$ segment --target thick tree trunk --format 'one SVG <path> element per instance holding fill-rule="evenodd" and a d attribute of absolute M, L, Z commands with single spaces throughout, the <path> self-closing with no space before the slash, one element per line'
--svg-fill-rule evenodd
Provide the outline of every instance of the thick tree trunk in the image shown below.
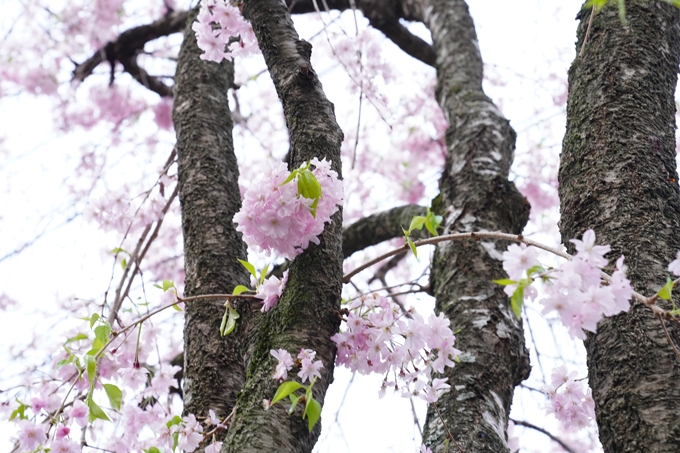
<path fill-rule="evenodd" d="M 312 245 L 295 259 L 290 268 L 287 286 L 276 308 L 265 314 L 254 331 L 247 357 L 247 379 L 238 398 L 236 414 L 229 429 L 222 452 L 310 452 L 320 432 L 319 423 L 310 434 L 299 408 L 290 416 L 283 402 L 266 411 L 262 408 L 262 401 L 273 397 L 278 384 L 271 377 L 275 367 L 275 359 L 268 353 L 272 349 L 285 348 L 294 355 L 302 348 L 314 349 L 325 366 L 314 388 L 314 397 L 322 403 L 332 377 L 336 349 L 330 338 L 339 329 L 342 270 L 342 217 L 339 211 L 326 226 L 319 245 Z M 327 100 L 310 62 L 311 45 L 299 39 L 285 5 L 279 0 L 245 0 L 243 10 L 244 17 L 251 22 L 284 110 L 291 141 L 290 166 L 297 167 L 315 157 L 328 159 L 339 174 L 341 169 L 340 150 L 343 135 L 335 120 L 332 104 Z"/>
<path fill-rule="evenodd" d="M 530 369 L 521 322 L 517 320 L 502 289 L 491 281 L 504 275 L 500 258 L 508 244 L 497 241 L 467 242 L 453 242 L 438 246 L 432 266 L 431 282 L 436 300 L 436 310 L 444 312 L 452 322 L 452 331 L 458 331 L 456 347 L 462 351 L 461 363 L 447 373 L 452 390 L 443 395 L 437 404 L 441 417 L 433 406 L 429 406 L 423 441 L 435 451 L 446 442 L 447 430 L 442 420 L 464 452 L 508 452 L 506 431 L 514 387 L 527 377 Z M 500 231 L 520 233 L 528 220 L 529 204 L 507 178 L 514 155 L 515 133 L 498 109 L 482 90 L 482 63 L 473 22 L 464 0 L 422 0 L 410 2 L 432 34 L 438 77 L 436 96 L 450 124 L 446 137 L 448 154 L 440 185 L 441 194 L 433 207 L 445 216 L 445 233 L 477 231 Z M 458 451 L 450 440 L 449 451 Z"/>
<path fill-rule="evenodd" d="M 667 265 L 680 247 L 680 194 L 675 157 L 675 93 L 680 52 L 680 10 L 662 2 L 627 1 L 627 26 L 620 22 L 616 6 L 608 6 L 594 16 L 583 54 L 575 59 L 570 71 L 566 134 L 564 139 L 559 178 L 559 191 L 561 202 L 561 228 L 563 241 L 581 236 L 586 229 L 593 228 L 598 236 L 598 242 L 612 245 L 611 260 L 625 253 L 631 281 L 637 291 L 651 296 L 664 282 Z M 597 420 L 605 453 L 680 452 L 680 394 L 677 389 L 680 381 L 680 365 L 666 339 L 659 321 L 643 306 L 635 303 L 630 312 L 600 321 L 597 333 L 587 339 L 589 379 L 596 405 Z M 577 53 L 582 49 L 591 13 L 583 11 L 578 32 Z M 680 328 L 668 326 L 674 341 L 680 340 Z"/>
<path fill-rule="evenodd" d="M 177 66 L 173 117 L 176 131 L 185 264 L 185 296 L 231 293 L 235 285 L 248 283 L 248 274 L 236 258 L 247 259 L 246 247 L 232 220 L 241 205 L 238 183 L 238 169 L 232 142 L 232 124 L 226 91 L 233 85 L 233 66 L 230 61 L 217 64 L 199 59 L 200 54 L 191 25 L 195 18 L 195 12 L 190 15 Z M 236 394 L 245 381 L 245 369 L 237 341 L 237 335 L 221 338 L 219 330 L 224 308 L 224 300 L 199 300 L 186 302 L 184 365 L 184 394 L 185 412 L 205 417 L 212 408 L 220 418 L 229 414 L 236 402 Z"/>

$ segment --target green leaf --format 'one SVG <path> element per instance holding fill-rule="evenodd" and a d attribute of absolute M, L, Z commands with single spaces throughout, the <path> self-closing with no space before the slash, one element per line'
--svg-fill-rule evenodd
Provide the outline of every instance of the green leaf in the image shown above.
<path fill-rule="evenodd" d="M 673 282 L 668 276 L 666 284 L 659 290 L 658 295 L 661 299 L 668 300 L 670 300 L 672 295 L 672 290 L 674 286 Z"/>
<path fill-rule="evenodd" d="M 286 381 L 281 383 L 276 392 L 272 400 L 272 405 L 284 398 L 288 397 L 291 394 L 297 390 L 304 387 L 301 384 L 295 381 Z"/>
<path fill-rule="evenodd" d="M 97 313 L 93 313 L 90 318 L 89 321 L 90 329 L 92 329 L 95 323 L 100 319 L 100 315 Z"/>
<path fill-rule="evenodd" d="M 164 292 L 168 292 L 167 291 L 175 286 L 173 281 L 169 280 L 163 280 L 162 284 L 162 288 Z"/>
<path fill-rule="evenodd" d="M 123 258 L 121 261 L 121 266 L 123 270 L 125 270 L 127 266 L 127 259 Z"/>
<path fill-rule="evenodd" d="M 321 186 L 314 174 L 310 170 L 306 169 L 299 172 L 298 185 L 298 191 L 299 195 L 309 199 L 319 199 L 322 195 L 322 191 Z"/>
<path fill-rule="evenodd" d="M 310 433 L 320 418 L 322 408 L 320 403 L 312 397 L 307 398 L 305 412 L 303 415 L 303 420 L 306 414 L 307 417 L 309 433 Z"/>
<path fill-rule="evenodd" d="M 175 311 L 182 312 L 182 309 L 177 305 L 179 304 L 173 304 L 172 307 Z"/>
<path fill-rule="evenodd" d="M 674 309 L 676 310 L 672 310 L 668 313 L 673 316 L 677 316 L 680 315 L 680 309 Z"/>
<path fill-rule="evenodd" d="M 513 294 L 511 298 L 511 305 L 512 309 L 518 320 L 521 319 L 521 313 L 524 297 L 524 286 L 520 284 Z"/>
<path fill-rule="evenodd" d="M 86 365 L 86 369 L 88 378 L 88 382 L 90 383 L 90 387 L 94 385 L 94 381 L 96 377 L 96 368 L 97 362 L 93 355 L 89 354 L 84 354 L 84 360 Z"/>
<path fill-rule="evenodd" d="M 103 385 L 111 406 L 116 410 L 120 410 L 123 395 L 121 390 L 115 385 L 111 384 L 103 384 Z"/>
<path fill-rule="evenodd" d="M 493 283 L 499 284 L 500 285 L 505 286 L 513 284 L 517 284 L 518 282 L 513 280 L 507 279 L 500 279 L 498 280 L 493 280 Z"/>
<path fill-rule="evenodd" d="M 602 9 L 607 3 L 610 0 L 589 0 L 584 4 L 583 8 L 585 9 L 595 7 L 595 10 L 598 11 Z"/>
<path fill-rule="evenodd" d="M 259 283 L 261 285 L 263 283 L 266 276 L 269 268 L 269 264 L 267 264 L 263 269 L 260 274 Z"/>
<path fill-rule="evenodd" d="M 161 453 L 159 449 L 156 447 L 151 447 L 148 449 L 142 450 L 146 453 Z"/>
<path fill-rule="evenodd" d="M 234 289 L 232 294 L 235 295 L 239 295 L 243 293 L 244 292 L 250 291 L 249 288 L 243 285 L 237 285 Z"/>
<path fill-rule="evenodd" d="M 230 334 L 235 329 L 236 325 L 236 320 L 241 317 L 236 310 L 231 307 L 227 307 L 221 325 L 220 332 L 221 336 L 226 336 Z"/>
<path fill-rule="evenodd" d="M 416 230 L 421 230 L 426 221 L 426 217 L 420 216 L 414 216 L 410 224 L 408 231 L 409 235 L 413 230 L 418 229 Z"/>
<path fill-rule="evenodd" d="M 295 170 L 291 172 L 291 173 L 287 178 L 281 185 L 282 186 L 292 181 L 298 174 L 298 170 Z"/>
<path fill-rule="evenodd" d="M 288 396 L 292 403 L 288 413 L 290 416 L 294 411 L 294 410 L 298 403 L 301 398 L 301 397 L 292 393 Z"/>
<path fill-rule="evenodd" d="M 21 420 L 28 418 L 25 415 L 25 410 L 27 406 L 21 402 L 18 399 L 16 400 L 19 404 L 18 408 L 13 411 L 10 416 L 9 421 L 10 421 L 14 420 L 17 416 Z"/>
<path fill-rule="evenodd" d="M 105 321 L 105 323 L 100 325 L 94 329 L 94 331 L 96 339 L 99 339 L 102 343 L 106 343 L 109 339 L 111 332 L 111 328 L 109 323 Z"/>
<path fill-rule="evenodd" d="M 546 271 L 546 270 L 543 266 L 539 265 L 537 265 L 530 268 L 526 271 L 528 276 L 532 276 L 535 273 L 542 273 Z"/>
<path fill-rule="evenodd" d="M 441 224 L 443 220 L 443 216 L 436 215 L 428 208 L 426 217 L 425 226 L 428 231 L 434 236 L 438 236 L 437 230 Z"/>
<path fill-rule="evenodd" d="M 122 248 L 118 247 L 116 247 L 110 251 L 111 254 L 126 253 L 124 254 L 130 255 L 127 251 Z"/>
<path fill-rule="evenodd" d="M 247 261 L 246 261 L 239 259 L 238 260 L 250 273 L 257 282 L 257 273 L 254 265 L 253 265 Z"/>
<path fill-rule="evenodd" d="M 89 422 L 93 422 L 97 419 L 101 419 L 107 421 L 111 421 L 106 414 L 101 408 L 101 407 L 94 402 L 91 393 L 86 399 L 86 403 L 89 410 Z"/>
<path fill-rule="evenodd" d="M 166 426 L 169 428 L 175 425 L 179 425 L 182 423 L 182 419 L 180 416 L 176 415 L 171 419 L 171 420 L 166 423 Z"/>
<path fill-rule="evenodd" d="M 72 342 L 80 341 L 81 340 L 86 340 L 90 338 L 85 334 L 84 333 L 80 333 L 75 336 L 68 339 L 64 342 L 64 345 L 68 344 Z"/>
<path fill-rule="evenodd" d="M 409 236 L 405 236 L 405 239 L 415 257 L 417 258 L 417 249 L 415 245 Z"/>

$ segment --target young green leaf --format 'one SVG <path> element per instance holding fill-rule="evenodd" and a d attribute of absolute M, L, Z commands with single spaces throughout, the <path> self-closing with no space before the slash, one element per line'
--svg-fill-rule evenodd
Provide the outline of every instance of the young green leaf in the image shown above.
<path fill-rule="evenodd" d="M 96 368 L 97 362 L 93 355 L 89 354 L 84 354 L 84 359 L 86 366 L 88 381 L 91 387 L 94 385 L 94 381 L 96 377 Z"/>
<path fill-rule="evenodd" d="M 309 433 L 310 433 L 320 418 L 322 408 L 320 403 L 312 397 L 308 397 L 306 403 L 305 413 L 303 414 L 303 418 L 307 415 Z"/>
<path fill-rule="evenodd" d="M 153 446 L 148 449 L 142 450 L 146 453 L 161 453 L 159 449 L 157 447 Z"/>
<path fill-rule="evenodd" d="M 244 260 L 238 259 L 238 260 L 249 272 L 257 282 L 257 273 L 254 265 Z"/>
<path fill-rule="evenodd" d="M 171 420 L 166 423 L 166 426 L 169 428 L 175 425 L 179 425 L 182 423 L 182 419 L 180 416 L 176 415 L 171 419 Z"/>
<path fill-rule="evenodd" d="M 182 312 L 182 310 L 179 306 L 178 304 L 173 304 L 172 307 L 175 311 Z"/>
<path fill-rule="evenodd" d="M 86 403 L 89 410 L 89 422 L 93 422 L 97 419 L 101 419 L 107 421 L 111 421 L 106 414 L 101 408 L 101 407 L 94 402 L 91 393 L 86 399 Z"/>
<path fill-rule="evenodd" d="M 82 340 L 87 340 L 88 338 L 88 336 L 87 335 L 83 333 L 80 333 L 75 336 L 68 339 L 64 342 L 64 345 L 74 342 Z"/>
<path fill-rule="evenodd" d="M 226 336 L 230 334 L 235 329 L 236 325 L 236 321 L 240 316 L 236 310 L 231 307 L 227 307 L 227 312 L 225 312 L 226 322 L 223 316 L 222 324 L 220 332 L 222 336 Z"/>
<path fill-rule="evenodd" d="M 298 170 L 293 170 L 287 178 L 281 185 L 282 186 L 288 183 L 294 179 L 298 174 Z"/>
<path fill-rule="evenodd" d="M 92 329 L 95 323 L 99 320 L 100 316 L 98 313 L 93 313 L 89 319 L 90 330 L 91 329 Z"/>
<path fill-rule="evenodd" d="M 309 199 L 319 199 L 322 195 L 322 189 L 320 184 L 313 173 L 310 170 L 306 169 L 299 172 L 298 185 L 298 191 L 299 195 Z"/>
<path fill-rule="evenodd" d="M 414 216 L 409 227 L 408 231 L 409 235 L 412 231 L 416 230 L 421 230 L 426 221 L 426 217 L 420 216 Z"/>
<path fill-rule="evenodd" d="M 281 383 L 276 392 L 272 400 L 272 405 L 284 398 L 288 397 L 291 394 L 297 390 L 304 387 L 301 384 L 295 381 L 286 381 Z"/>
<path fill-rule="evenodd" d="M 123 258 L 121 261 L 121 266 L 123 270 L 125 270 L 127 266 L 127 259 Z"/>
<path fill-rule="evenodd" d="M 539 265 L 537 265 L 530 268 L 526 271 L 528 276 L 531 276 L 536 273 L 540 273 L 538 274 L 545 272 L 546 270 L 543 266 Z"/>
<path fill-rule="evenodd" d="M 523 303 L 524 297 L 524 287 L 521 283 L 517 288 L 513 294 L 511 298 L 511 305 L 512 309 L 518 320 L 521 319 L 521 311 Z"/>
<path fill-rule="evenodd" d="M 417 249 L 415 245 L 409 236 L 405 236 L 405 239 L 415 257 L 417 258 Z"/>
<path fill-rule="evenodd" d="M 111 254 L 126 253 L 124 254 L 130 255 L 127 251 L 122 248 L 118 247 L 116 247 L 110 251 Z"/>
<path fill-rule="evenodd" d="M 673 281 L 668 276 L 666 284 L 659 290 L 658 295 L 661 299 L 668 300 L 670 300 L 672 295 L 672 290 L 674 286 Z"/>
<path fill-rule="evenodd" d="M 269 264 L 267 264 L 263 269 L 260 274 L 259 283 L 261 285 L 263 283 L 266 276 L 269 268 Z"/>
<path fill-rule="evenodd" d="M 10 421 L 14 420 L 17 416 L 21 420 L 28 418 L 25 415 L 25 410 L 27 406 L 21 402 L 17 399 L 16 400 L 19 404 L 19 405 L 11 414 L 9 420 Z"/>
<path fill-rule="evenodd" d="M 162 284 L 162 288 L 164 292 L 168 292 L 167 291 L 175 286 L 173 281 L 169 280 L 163 280 Z"/>
<path fill-rule="evenodd" d="M 239 295 L 243 293 L 244 292 L 250 291 L 249 288 L 243 285 L 237 285 L 234 289 L 232 294 L 235 295 Z"/>
<path fill-rule="evenodd" d="M 103 384 L 103 385 L 111 406 L 112 407 L 117 410 L 120 410 L 123 395 L 121 390 L 115 385 L 111 384 Z"/>
<path fill-rule="evenodd" d="M 301 398 L 301 397 L 296 395 L 292 393 L 288 396 L 292 403 L 288 413 L 290 416 L 294 411 L 294 410 L 298 403 Z"/>
<path fill-rule="evenodd" d="M 99 339 L 102 343 L 106 343 L 108 340 L 110 336 L 111 332 L 111 328 L 109 322 L 105 322 L 94 329 L 94 331 L 96 339 Z"/>
<path fill-rule="evenodd" d="M 500 285 L 505 286 L 513 284 L 517 284 L 518 282 L 513 280 L 507 279 L 500 279 L 498 280 L 493 280 L 493 283 L 499 284 Z"/>

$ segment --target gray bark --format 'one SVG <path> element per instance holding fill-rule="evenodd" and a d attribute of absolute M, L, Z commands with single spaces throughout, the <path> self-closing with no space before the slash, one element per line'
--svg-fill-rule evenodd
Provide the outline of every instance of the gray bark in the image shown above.
<path fill-rule="evenodd" d="M 177 138 L 180 196 L 185 259 L 185 296 L 222 293 L 231 293 L 237 284 L 249 284 L 248 272 L 238 263 L 237 258 L 247 259 L 246 247 L 232 220 L 241 205 L 238 183 L 238 170 L 232 142 L 232 124 L 226 91 L 233 85 L 233 66 L 230 61 L 218 64 L 201 60 L 194 34 L 190 26 L 195 16 L 195 11 L 190 17 L 178 61 L 173 116 Z M 245 370 L 236 335 L 220 338 L 219 330 L 224 308 L 224 300 L 212 300 L 186 301 L 184 365 L 184 412 L 206 417 L 210 408 L 220 417 L 228 416 L 236 401 L 236 394 L 245 381 Z M 246 317 L 246 307 L 240 308 L 242 316 Z"/>
<path fill-rule="evenodd" d="M 229 429 L 222 452 L 310 452 L 320 432 L 320 422 L 310 434 L 306 420 L 301 419 L 300 408 L 290 417 L 284 404 L 277 404 L 267 411 L 262 408 L 262 401 L 273 397 L 278 383 L 271 378 L 276 362 L 268 351 L 284 347 L 294 355 L 302 348 L 314 349 L 325 366 L 314 388 L 314 397 L 322 403 L 332 376 L 336 349 L 330 338 L 338 330 L 340 322 L 340 300 L 342 273 L 342 217 L 339 211 L 332 218 L 332 223 L 326 226 L 318 246 L 313 244 L 292 262 L 287 286 L 277 306 L 262 317 L 251 338 L 247 358 L 247 379 L 238 397 L 236 414 Z M 343 135 L 335 120 L 333 106 L 326 98 L 310 62 L 311 45 L 299 39 L 287 9 L 280 0 L 253 0 L 244 2 L 243 15 L 251 22 L 283 107 L 290 136 L 291 148 L 289 165 L 296 168 L 314 157 L 331 159 L 333 169 L 341 174 L 340 147 Z"/>
<path fill-rule="evenodd" d="M 581 236 L 587 228 L 595 229 L 599 243 L 612 244 L 611 260 L 625 253 L 631 281 L 637 291 L 651 296 L 664 283 L 667 265 L 680 247 L 680 194 L 675 158 L 675 92 L 680 51 L 680 11 L 662 2 L 627 1 L 628 26 L 621 25 L 616 6 L 606 7 L 593 18 L 589 39 L 581 56 L 576 58 L 570 70 L 566 133 L 564 138 L 559 177 L 559 193 L 561 201 L 561 229 L 563 241 Z M 601 442 L 608 453 L 657 452 L 680 452 L 680 393 L 676 390 L 680 377 L 680 365 L 667 341 L 658 320 L 642 304 L 634 304 L 629 312 L 600 321 L 597 333 L 586 340 L 590 386 L 593 390 Z M 581 12 L 576 52 L 581 51 L 591 11 Z M 675 342 L 680 341 L 680 328 L 667 326 Z"/>
<path fill-rule="evenodd" d="M 492 280 L 505 275 L 499 257 L 508 245 L 500 241 L 465 242 L 452 242 L 437 246 L 431 272 L 431 282 L 436 300 L 436 312 L 443 311 L 451 321 L 453 331 L 458 331 L 456 347 L 462 351 L 462 362 L 446 373 L 452 389 L 436 403 L 447 427 L 464 452 L 508 452 L 506 429 L 514 389 L 530 372 L 521 323 L 513 314 L 507 296 Z M 464 0 L 423 0 L 412 4 L 432 33 L 438 78 L 436 97 L 450 124 L 446 134 L 448 154 L 440 183 L 440 196 L 432 206 L 445 217 L 444 233 L 497 230 L 519 234 L 528 220 L 529 204 L 507 178 L 514 155 L 515 133 L 498 109 L 482 90 L 482 63 L 473 22 Z M 423 441 L 435 451 L 442 449 L 447 437 L 447 431 L 434 407 L 429 405 Z M 457 451 L 457 447 L 450 441 L 449 451 Z"/>

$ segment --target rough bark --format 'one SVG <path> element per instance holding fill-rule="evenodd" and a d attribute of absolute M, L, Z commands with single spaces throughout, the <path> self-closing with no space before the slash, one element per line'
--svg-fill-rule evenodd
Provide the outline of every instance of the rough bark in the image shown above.
<path fill-rule="evenodd" d="M 232 124 L 226 91 L 233 85 L 233 66 L 230 61 L 218 64 L 201 60 L 194 34 L 189 25 L 186 31 L 178 62 L 173 116 L 177 139 L 180 196 L 185 259 L 185 296 L 232 292 L 235 285 L 249 283 L 248 272 L 238 263 L 237 258 L 247 259 L 246 247 L 232 220 L 241 205 L 238 183 L 238 169 L 232 141 Z M 231 411 L 236 401 L 236 394 L 245 381 L 245 371 L 236 335 L 220 338 L 219 330 L 224 308 L 224 300 L 211 300 L 186 301 L 184 361 L 184 396 L 185 412 L 203 416 L 212 408 L 218 416 L 224 417 Z M 195 15 L 195 11 L 187 23 L 191 24 Z"/>
<path fill-rule="evenodd" d="M 254 333 L 247 356 L 247 379 L 238 398 L 236 414 L 229 429 L 222 452 L 310 452 L 320 432 L 319 423 L 310 434 L 299 407 L 291 417 L 281 402 L 266 412 L 262 406 L 263 399 L 271 399 L 278 385 L 271 377 L 276 361 L 268 352 L 272 349 L 284 348 L 294 354 L 302 348 L 314 349 L 317 353 L 316 358 L 323 361 L 324 368 L 314 388 L 314 397 L 322 403 L 332 376 L 336 349 L 330 338 L 338 329 L 342 272 L 341 227 L 341 213 L 338 212 L 327 225 L 318 246 L 313 244 L 294 260 L 290 268 L 287 286 L 276 308 L 263 315 Z M 310 62 L 311 45 L 299 39 L 287 9 L 280 0 L 245 0 L 242 13 L 251 22 L 284 110 L 291 143 L 290 166 L 297 167 L 314 157 L 330 159 L 335 172 L 341 173 L 340 148 L 343 135 L 335 120 L 332 104 L 327 100 Z"/>
<path fill-rule="evenodd" d="M 629 269 L 629 277 L 637 291 L 649 295 L 659 290 L 667 274 L 666 267 L 680 247 L 680 191 L 678 187 L 675 156 L 675 105 L 674 100 L 680 51 L 680 10 L 661 2 L 627 1 L 628 26 L 621 25 L 616 7 L 606 7 L 593 18 L 589 38 L 582 55 L 575 60 L 570 70 L 566 133 L 564 138 L 559 175 L 559 193 L 561 201 L 561 229 L 563 241 L 581 236 L 587 228 L 595 229 L 599 243 L 612 244 L 611 260 L 624 253 Z M 630 312 L 600 321 L 597 333 L 586 340 L 590 385 L 593 390 L 600 436 L 605 452 L 680 452 L 680 393 L 676 390 L 680 377 L 680 365 L 667 342 L 659 322 L 647 308 L 635 303 Z M 577 53 L 581 50 L 591 12 L 583 11 L 578 31 Z M 671 335 L 678 343 L 680 331 L 676 326 L 668 326 Z"/>
<path fill-rule="evenodd" d="M 505 276 L 500 258 L 508 244 L 500 241 L 451 242 L 436 247 L 430 280 L 436 299 L 436 311 L 444 312 L 451 321 L 452 330 L 458 331 L 456 347 L 462 351 L 461 363 L 446 373 L 452 389 L 436 403 L 448 429 L 464 452 L 508 452 L 506 431 L 514 387 L 529 375 L 529 364 L 521 323 L 513 314 L 507 296 L 492 280 Z M 446 134 L 448 153 L 440 184 L 440 195 L 432 207 L 444 216 L 444 233 L 479 231 L 521 232 L 528 219 L 529 204 L 507 178 L 514 155 L 515 133 L 498 109 L 482 90 L 482 63 L 473 22 L 464 0 L 422 0 L 412 2 L 412 10 L 419 14 L 432 33 L 438 78 L 436 97 L 450 124 Z M 448 433 L 434 407 L 429 405 L 423 441 L 435 451 L 445 444 Z M 450 440 L 449 451 L 457 451 Z"/>

